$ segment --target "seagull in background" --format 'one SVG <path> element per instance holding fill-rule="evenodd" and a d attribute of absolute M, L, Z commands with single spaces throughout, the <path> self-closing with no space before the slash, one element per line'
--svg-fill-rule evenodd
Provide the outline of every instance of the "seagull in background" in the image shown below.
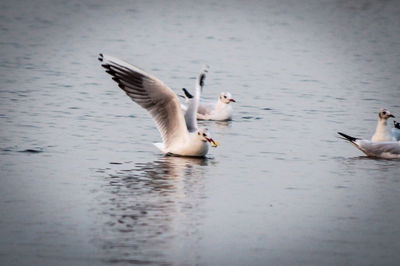
<path fill-rule="evenodd" d="M 202 120 L 227 121 L 232 120 L 233 110 L 231 103 L 236 101 L 229 92 L 221 92 L 217 102 L 204 101 L 200 101 L 197 112 L 197 119 Z M 186 111 L 188 104 L 193 100 L 193 96 L 187 89 L 183 88 L 184 96 L 181 96 L 186 99 L 186 102 L 181 105 L 182 110 Z M 203 90 L 204 84 L 203 82 L 201 85 L 201 91 Z M 210 68 L 207 65 L 205 68 L 206 69 Z"/>
<path fill-rule="evenodd" d="M 375 142 L 368 140 L 352 137 L 343 133 L 338 132 L 338 134 L 351 143 L 365 154 L 368 156 L 372 157 L 388 159 L 400 159 L 400 142 L 394 141 L 379 142 Z"/>
<path fill-rule="evenodd" d="M 229 104 L 236 101 L 232 97 L 232 95 L 228 92 L 221 92 L 217 102 L 210 102 L 200 101 L 200 102 L 197 114 L 197 119 L 202 120 L 225 121 L 232 120 L 233 112 L 233 107 Z M 184 87 L 183 90 L 187 101 L 193 97 Z M 187 108 L 183 105 L 183 111 Z"/>
<path fill-rule="evenodd" d="M 202 157 L 206 155 L 209 149 L 208 142 L 215 148 L 218 144 L 211 138 L 207 129 L 203 128 L 198 129 L 196 115 L 200 97 L 201 85 L 204 81 L 206 71 L 203 69 L 196 81 L 196 88 L 194 97 L 194 101 L 190 104 L 184 116 L 181 109 L 178 97 L 170 88 L 154 77 L 140 69 L 121 60 L 107 55 L 99 54 L 99 60 L 101 64 L 112 77 L 113 80 L 117 82 L 119 87 L 135 102 L 148 111 L 154 120 L 163 142 L 153 144 L 165 154 L 171 155 L 184 156 Z"/>

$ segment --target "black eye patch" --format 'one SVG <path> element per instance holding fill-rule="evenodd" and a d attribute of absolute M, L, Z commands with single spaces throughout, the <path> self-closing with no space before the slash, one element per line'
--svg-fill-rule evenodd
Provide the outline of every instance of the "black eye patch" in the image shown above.
<path fill-rule="evenodd" d="M 204 138 L 206 135 L 204 132 L 203 134 Z"/>

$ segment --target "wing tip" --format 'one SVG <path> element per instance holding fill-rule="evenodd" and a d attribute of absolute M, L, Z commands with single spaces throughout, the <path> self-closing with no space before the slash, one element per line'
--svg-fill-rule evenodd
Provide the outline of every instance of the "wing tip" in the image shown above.
<path fill-rule="evenodd" d="M 204 74 L 207 72 L 204 72 L 200 74 L 199 79 L 199 84 L 202 88 L 204 86 L 205 82 L 206 75 Z"/>
<path fill-rule="evenodd" d="M 101 53 L 99 53 L 98 60 L 101 62 L 103 62 L 104 58 L 104 55 Z"/>
<path fill-rule="evenodd" d="M 394 128 L 400 129 L 400 122 L 394 121 L 393 120 L 394 124 Z"/>
<path fill-rule="evenodd" d="M 198 86 L 199 84 L 200 88 L 204 88 L 203 87 L 205 83 L 206 75 L 208 72 L 209 67 L 208 65 L 204 65 L 198 78 Z"/>
<path fill-rule="evenodd" d="M 352 142 L 354 142 L 358 139 L 357 138 L 350 136 L 341 132 L 337 132 L 338 134 L 342 136 L 345 140 Z"/>

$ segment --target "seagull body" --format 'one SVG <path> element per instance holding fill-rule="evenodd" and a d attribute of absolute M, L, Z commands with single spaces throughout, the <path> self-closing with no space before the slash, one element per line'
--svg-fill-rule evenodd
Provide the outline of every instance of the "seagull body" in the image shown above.
<path fill-rule="evenodd" d="M 232 120 L 233 110 L 232 106 L 229 104 L 232 102 L 236 102 L 232 97 L 232 95 L 228 92 L 222 92 L 219 97 L 216 103 L 214 102 L 210 102 L 200 101 L 197 113 L 197 119 L 202 120 L 227 121 Z M 193 96 L 185 89 L 183 89 L 185 96 L 186 100 L 186 104 L 191 101 Z M 182 105 L 184 111 L 186 109 L 185 105 Z"/>
<path fill-rule="evenodd" d="M 340 132 L 337 133 L 345 139 L 350 142 L 360 150 L 368 156 L 372 157 L 388 159 L 400 159 L 400 142 L 394 141 L 379 142 L 375 142 L 368 140 L 355 138 Z"/>
<path fill-rule="evenodd" d="M 205 71 L 202 71 L 197 80 L 196 87 L 195 100 L 188 106 L 188 110 L 184 116 L 180 107 L 179 99 L 173 91 L 159 80 L 136 67 L 116 58 L 106 55 L 100 54 L 99 59 L 106 70 L 106 72 L 113 76 L 113 80 L 117 82 L 119 87 L 135 102 L 148 111 L 154 120 L 164 142 L 153 144 L 157 147 L 164 153 L 180 156 L 185 156 L 202 157 L 206 155 L 209 148 L 207 141 L 214 147 L 218 146 L 209 135 L 207 129 L 198 129 L 196 115 L 200 96 L 201 82 L 204 82 L 205 76 Z"/>
<path fill-rule="evenodd" d="M 197 141 L 198 137 L 196 133 L 189 133 L 187 138 L 181 139 L 180 141 L 168 146 L 163 143 L 154 143 L 155 146 L 161 150 L 164 154 L 168 154 L 181 156 L 198 157 L 203 157 L 208 153 L 209 147 L 207 143 L 202 141 Z"/>
<path fill-rule="evenodd" d="M 378 115 L 378 121 L 375 133 L 374 134 L 371 139 L 372 142 L 379 142 L 394 141 L 396 140 L 393 135 L 391 131 L 388 127 L 387 124 L 387 120 L 391 117 L 395 118 L 394 117 L 389 111 L 385 109 L 381 109 Z"/>

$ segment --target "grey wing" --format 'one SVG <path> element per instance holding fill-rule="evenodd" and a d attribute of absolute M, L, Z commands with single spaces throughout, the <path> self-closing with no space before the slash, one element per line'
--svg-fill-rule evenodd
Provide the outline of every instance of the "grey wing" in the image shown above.
<path fill-rule="evenodd" d="M 398 142 L 373 142 L 365 140 L 364 140 L 357 143 L 360 150 L 370 156 L 380 157 L 387 158 L 391 157 L 394 158 L 399 157 L 400 159 L 400 143 Z"/>
<path fill-rule="evenodd" d="M 177 139 L 187 137 L 188 133 L 182 112 L 180 108 L 179 100 L 176 95 L 171 89 L 156 78 L 148 74 L 136 67 L 116 58 L 106 55 L 100 54 L 99 59 L 106 70 L 113 78 L 112 79 L 117 82 L 119 87 L 135 102 L 148 111 L 151 115 L 156 124 L 165 145 L 168 146 Z"/>
<path fill-rule="evenodd" d="M 195 93 L 193 97 L 193 98 L 188 99 L 188 103 L 187 108 L 185 115 L 185 119 L 187 128 L 190 132 L 196 131 L 197 129 L 197 114 L 200 98 L 200 96 L 208 70 L 209 66 L 204 66 L 200 74 L 196 80 Z"/>

